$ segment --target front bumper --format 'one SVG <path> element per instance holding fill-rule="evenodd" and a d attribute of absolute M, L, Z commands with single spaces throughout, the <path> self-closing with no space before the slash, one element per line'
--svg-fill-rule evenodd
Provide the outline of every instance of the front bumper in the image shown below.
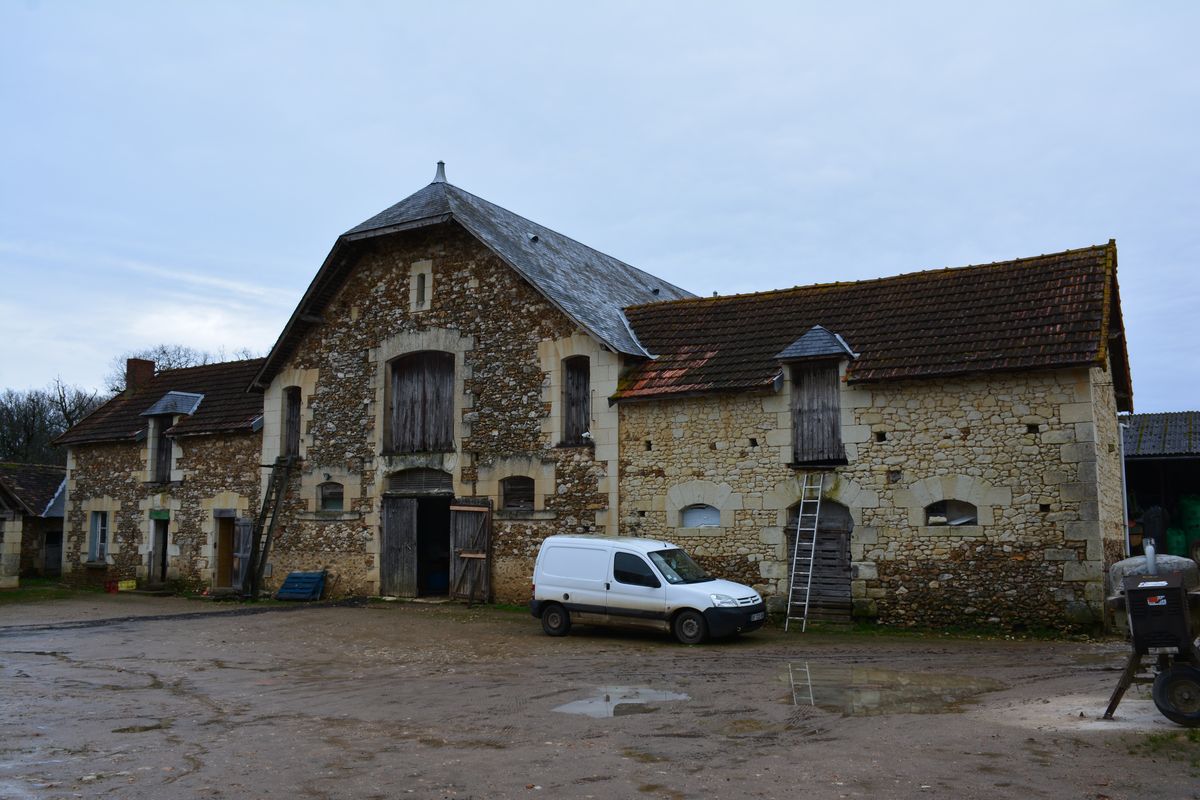
<path fill-rule="evenodd" d="M 756 630 L 764 624 L 766 617 L 765 604 L 760 603 L 754 606 L 710 608 L 703 611 L 709 634 L 714 638 L 720 638 L 732 635 L 739 632 L 743 633 Z"/>

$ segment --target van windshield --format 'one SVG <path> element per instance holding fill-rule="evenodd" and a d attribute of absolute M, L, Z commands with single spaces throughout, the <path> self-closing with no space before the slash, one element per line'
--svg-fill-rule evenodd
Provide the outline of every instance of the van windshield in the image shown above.
<path fill-rule="evenodd" d="M 702 568 L 693 561 L 682 549 L 676 548 L 648 553 L 651 558 L 669 584 L 697 583 L 714 580 L 712 576 L 707 575 Z"/>

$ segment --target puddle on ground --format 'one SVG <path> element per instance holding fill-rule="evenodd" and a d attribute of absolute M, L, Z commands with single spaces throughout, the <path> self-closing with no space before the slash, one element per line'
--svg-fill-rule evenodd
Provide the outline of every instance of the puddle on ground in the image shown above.
<path fill-rule="evenodd" d="M 946 713 L 958 711 L 963 703 L 980 694 L 1005 688 L 1003 683 L 991 679 L 953 674 L 921 672 L 908 672 L 877 667 L 825 665 L 810 666 L 807 662 L 791 662 L 785 676 L 791 687 L 793 704 L 799 706 L 813 706 L 848 716 L 864 716 L 906 713 Z"/>
<path fill-rule="evenodd" d="M 683 693 L 663 691 L 637 687 L 600 687 L 592 697 L 558 706 L 552 710 L 559 712 L 584 715 L 596 718 L 603 718 L 655 712 L 659 709 L 649 703 L 688 700 L 689 696 Z"/>

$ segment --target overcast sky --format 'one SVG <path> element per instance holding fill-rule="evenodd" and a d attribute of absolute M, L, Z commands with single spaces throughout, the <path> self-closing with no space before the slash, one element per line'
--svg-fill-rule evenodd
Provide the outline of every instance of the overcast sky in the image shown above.
<path fill-rule="evenodd" d="M 338 234 L 429 183 L 440 158 L 452 183 L 698 293 L 733 293 L 1002 260 L 1117 240 L 1137 411 L 1200 409 L 1200 200 L 1200 47 L 1200 4 L 914 3 L 845 4 L 621 3 L 149 3 L 0 1 L 0 388 L 34 388 L 55 378 L 97 387 L 115 354 L 165 341 L 211 350 L 268 350 Z"/>

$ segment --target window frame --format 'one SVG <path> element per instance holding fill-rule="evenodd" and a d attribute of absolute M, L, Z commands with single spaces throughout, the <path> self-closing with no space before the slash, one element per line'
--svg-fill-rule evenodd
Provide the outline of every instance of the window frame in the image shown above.
<path fill-rule="evenodd" d="M 340 482 L 331 480 L 322 482 L 316 487 L 317 491 L 317 510 L 320 512 L 331 513 L 343 513 L 345 510 L 345 486 Z M 337 496 L 337 508 L 332 508 L 326 506 L 331 499 L 333 495 L 331 491 L 332 487 L 337 487 L 336 498 Z"/>
<path fill-rule="evenodd" d="M 591 358 L 586 355 L 574 355 L 563 359 L 561 363 L 562 387 L 561 397 L 562 409 L 562 433 L 561 444 L 565 446 L 586 446 L 592 444 L 590 428 L 591 424 Z"/>
<path fill-rule="evenodd" d="M 536 504 L 536 482 L 534 478 L 524 475 L 511 475 L 500 480 L 500 508 L 505 511 L 528 512 L 535 510 Z M 512 505 L 513 488 L 519 488 L 519 499 L 520 505 Z M 521 482 L 519 487 L 515 487 L 516 482 Z M 527 493 L 528 501 L 523 498 Z"/>
<path fill-rule="evenodd" d="M 655 570 L 646 559 L 637 554 L 624 551 L 616 551 L 613 556 L 612 565 L 613 581 L 628 586 L 639 586 L 644 588 L 655 589 L 661 588 L 662 582 Z M 620 568 L 617 562 L 623 558 L 645 568 L 645 573 L 632 573 L 627 569 Z M 623 580 L 622 575 L 635 575 L 637 580 Z"/>
<path fill-rule="evenodd" d="M 283 389 L 283 415 L 281 435 L 281 455 L 288 457 L 299 457 L 303 408 L 303 401 L 301 387 L 297 386 L 288 386 Z"/>
<path fill-rule="evenodd" d="M 156 483 L 167 483 L 171 481 L 171 477 L 173 462 L 173 438 L 166 436 L 166 431 L 172 426 L 174 418 L 170 415 L 158 415 L 153 418 L 154 444 L 151 468 L 150 481 Z"/>
<path fill-rule="evenodd" d="M 88 563 L 106 563 L 108 554 L 109 544 L 108 511 L 100 510 L 92 510 L 89 515 L 88 552 Z"/>
<path fill-rule="evenodd" d="M 684 528 L 708 529 L 721 527 L 721 514 L 720 509 L 708 503 L 694 503 L 679 509 L 679 527 Z M 704 509 L 711 510 L 711 516 L 715 518 L 715 522 L 704 523 L 700 524 L 691 524 L 688 518 L 690 512 L 697 513 Z"/>
<path fill-rule="evenodd" d="M 924 516 L 924 527 L 945 527 L 950 528 L 971 527 L 979 525 L 979 509 L 977 505 L 954 498 L 945 498 L 926 505 L 923 510 Z M 951 504 L 955 504 L 959 507 L 954 515 L 954 519 L 964 518 L 967 513 L 966 508 L 971 510 L 965 521 L 955 524 L 951 522 Z M 944 522 L 934 522 L 930 520 L 935 516 L 944 518 Z M 941 506 L 941 510 L 935 510 L 936 506 Z"/>

